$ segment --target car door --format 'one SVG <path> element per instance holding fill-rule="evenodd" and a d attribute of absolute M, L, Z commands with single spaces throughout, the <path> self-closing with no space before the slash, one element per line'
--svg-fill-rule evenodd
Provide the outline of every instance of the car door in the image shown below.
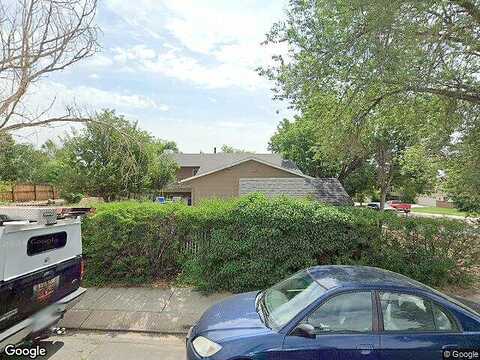
<path fill-rule="evenodd" d="M 284 359 L 348 360 L 378 360 L 379 336 L 375 330 L 377 326 L 374 296 L 371 291 L 351 291 L 334 295 L 321 304 L 301 321 L 314 327 L 315 331 L 314 338 L 286 335 L 284 343 Z"/>
<path fill-rule="evenodd" d="M 378 299 L 380 314 L 380 324 L 381 332 L 380 339 L 381 359 L 388 360 L 403 360 L 410 359 L 439 360 L 443 359 L 443 352 L 458 349 L 469 349 L 472 344 L 468 343 L 468 339 L 461 333 L 458 322 L 449 311 L 433 301 L 413 293 L 389 292 L 378 292 Z"/>

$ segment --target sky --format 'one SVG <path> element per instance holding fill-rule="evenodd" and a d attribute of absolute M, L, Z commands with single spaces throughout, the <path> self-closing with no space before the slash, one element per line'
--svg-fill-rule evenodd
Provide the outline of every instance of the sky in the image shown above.
<path fill-rule="evenodd" d="M 61 72 L 44 79 L 31 90 L 31 101 L 40 107 L 56 99 L 52 112 L 61 112 L 65 105 L 74 103 L 90 111 L 110 108 L 132 120 L 138 121 L 139 126 L 159 138 L 176 141 L 181 152 L 210 152 L 224 144 L 258 152 L 266 152 L 269 139 L 281 119 L 292 115 L 286 103 L 272 101 L 271 82 L 259 76 L 253 69 L 271 63 L 271 54 L 280 52 L 278 48 L 265 47 L 260 44 L 273 23 L 283 18 L 288 0 L 199 1 L 195 0 L 100 0 L 96 22 L 101 29 L 99 40 L 102 49 L 96 55 Z M 65 131 L 65 126 L 53 129 L 38 130 L 33 134 L 27 134 L 33 141 L 42 142 Z"/>

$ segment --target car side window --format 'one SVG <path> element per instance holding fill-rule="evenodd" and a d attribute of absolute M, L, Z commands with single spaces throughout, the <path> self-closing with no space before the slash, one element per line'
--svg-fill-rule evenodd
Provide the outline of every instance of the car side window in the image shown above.
<path fill-rule="evenodd" d="M 457 330 L 456 326 L 450 317 L 438 306 L 430 301 L 414 295 L 408 294 L 384 292 L 380 294 L 380 299 L 383 317 L 385 331 L 443 331 Z"/>
<path fill-rule="evenodd" d="M 309 315 L 303 322 L 311 325 L 315 328 L 316 334 L 321 334 L 335 332 L 372 332 L 373 310 L 371 292 L 352 292 L 338 295 L 328 300 L 317 308 L 314 312 Z"/>
<path fill-rule="evenodd" d="M 444 310 L 437 305 L 436 304 L 432 304 L 435 322 L 436 328 L 439 331 L 458 331 L 458 328 L 456 324 L 452 319 L 452 318 L 445 313 Z"/>

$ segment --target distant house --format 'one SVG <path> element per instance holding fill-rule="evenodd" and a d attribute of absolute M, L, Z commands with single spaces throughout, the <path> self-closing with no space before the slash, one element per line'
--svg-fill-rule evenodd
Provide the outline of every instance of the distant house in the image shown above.
<path fill-rule="evenodd" d="M 219 153 L 211 154 L 185 154 L 179 153 L 170 155 L 178 163 L 177 182 L 164 190 L 164 195 L 168 198 L 182 199 L 190 204 L 194 204 L 203 199 L 210 198 L 228 198 L 243 195 L 254 192 L 261 192 L 271 196 L 285 195 L 299 197 L 310 197 L 322 202 L 338 205 L 352 204 L 352 201 L 338 180 L 333 178 L 316 179 L 302 173 L 293 161 L 284 159 L 278 154 Z"/>
<path fill-rule="evenodd" d="M 449 199 L 446 194 L 445 194 L 441 192 L 437 192 L 432 194 L 426 195 L 419 195 L 415 200 L 418 205 L 428 206 L 430 207 L 451 208 L 455 208 L 453 200 Z"/>

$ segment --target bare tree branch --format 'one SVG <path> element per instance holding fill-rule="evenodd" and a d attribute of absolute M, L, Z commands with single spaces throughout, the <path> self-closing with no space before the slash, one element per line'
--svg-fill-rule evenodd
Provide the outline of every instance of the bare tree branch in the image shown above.
<path fill-rule="evenodd" d="M 9 131 L 26 127 L 41 126 L 56 122 L 85 122 L 86 118 L 72 118 L 68 112 L 63 116 L 41 119 L 18 109 L 30 89 L 31 85 L 50 73 L 64 69 L 94 54 L 98 48 L 97 39 L 97 28 L 94 23 L 97 4 L 97 0 L 20 0 L 13 2 L 0 2 L 0 131 Z"/>
<path fill-rule="evenodd" d="M 90 118 L 82 118 L 62 117 L 59 118 L 52 118 L 43 120 L 26 122 L 13 124 L 0 129 L 0 132 L 5 132 L 17 130 L 24 128 L 37 127 L 43 126 L 55 123 L 77 123 L 96 122 Z"/>

